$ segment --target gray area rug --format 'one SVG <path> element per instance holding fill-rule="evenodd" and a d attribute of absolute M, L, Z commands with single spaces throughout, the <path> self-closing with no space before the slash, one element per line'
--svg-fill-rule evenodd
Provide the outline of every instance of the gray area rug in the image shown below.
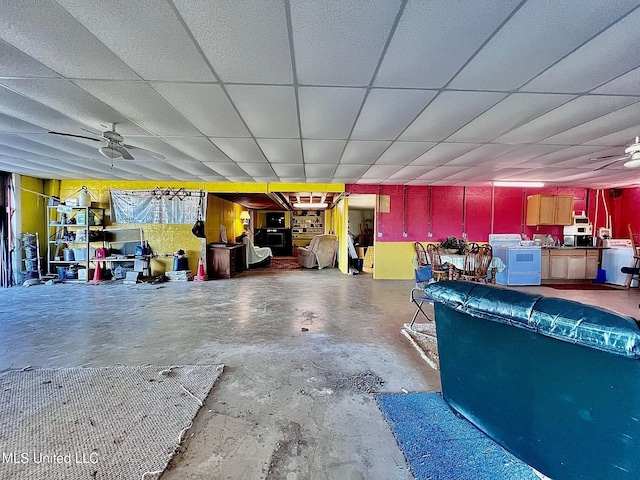
<path fill-rule="evenodd" d="M 413 327 L 410 327 L 410 324 L 405 324 L 401 332 L 419 352 L 421 357 L 434 369 L 439 370 L 439 358 L 437 348 L 437 343 L 435 322 L 428 322 L 426 323 L 414 323 Z"/>
<path fill-rule="evenodd" d="M 191 423 L 223 369 L 223 365 L 161 367 L 155 366 L 117 366 L 102 368 L 72 368 L 66 369 L 11 371 L 0 375 L 0 478 L 7 479 L 89 480 L 94 479 L 157 479 L 174 455 Z"/>

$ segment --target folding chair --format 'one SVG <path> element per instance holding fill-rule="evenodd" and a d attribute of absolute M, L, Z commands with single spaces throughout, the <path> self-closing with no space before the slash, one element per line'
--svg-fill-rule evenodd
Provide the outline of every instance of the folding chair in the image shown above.
<path fill-rule="evenodd" d="M 424 288 L 426 284 L 433 280 L 433 272 L 432 267 L 429 265 L 414 271 L 416 286 L 411 291 L 410 297 L 412 302 L 416 304 L 416 312 L 415 312 L 409 328 L 412 328 L 420 312 L 428 321 L 433 321 L 423 309 L 423 304 L 426 303 L 433 305 L 434 301 L 430 296 L 425 293 Z"/>

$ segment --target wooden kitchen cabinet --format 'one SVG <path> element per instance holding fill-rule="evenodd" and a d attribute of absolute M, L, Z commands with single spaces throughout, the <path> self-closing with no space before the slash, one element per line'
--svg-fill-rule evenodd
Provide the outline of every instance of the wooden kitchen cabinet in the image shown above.
<path fill-rule="evenodd" d="M 586 266 L 585 277 L 588 279 L 596 279 L 600 261 L 600 250 L 587 250 L 586 262 Z"/>
<path fill-rule="evenodd" d="M 573 225 L 573 196 L 569 195 L 551 195 L 537 194 L 527 197 L 527 203 L 526 222 L 527 226 L 548 225 Z"/>
<path fill-rule="evenodd" d="M 550 277 L 550 257 L 549 250 L 542 250 L 541 255 L 541 280 L 548 280 Z"/>
<path fill-rule="evenodd" d="M 586 249 L 553 249 L 548 251 L 548 275 L 545 279 L 560 280 L 576 280 L 595 279 L 597 276 L 597 272 L 599 264 L 599 251 Z M 543 273 L 541 278 L 545 280 L 544 271 L 544 254 L 542 257 L 542 265 Z"/>

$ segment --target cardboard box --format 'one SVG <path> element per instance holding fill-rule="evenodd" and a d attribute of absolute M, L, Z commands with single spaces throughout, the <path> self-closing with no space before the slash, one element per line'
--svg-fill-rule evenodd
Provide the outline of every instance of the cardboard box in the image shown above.
<path fill-rule="evenodd" d="M 79 269 L 78 270 L 78 280 L 84 280 L 82 281 L 92 280 L 94 276 L 94 269 L 89 269 L 81 268 Z"/>

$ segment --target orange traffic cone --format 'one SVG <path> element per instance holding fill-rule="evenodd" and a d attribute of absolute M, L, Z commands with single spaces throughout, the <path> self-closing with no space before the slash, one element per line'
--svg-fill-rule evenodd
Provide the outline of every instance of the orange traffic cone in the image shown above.
<path fill-rule="evenodd" d="M 94 276 L 92 282 L 92 283 L 96 283 L 100 281 L 102 276 L 101 271 L 101 266 L 100 262 L 96 262 L 96 267 L 94 271 Z"/>
<path fill-rule="evenodd" d="M 199 262 L 197 273 L 197 274 L 194 278 L 195 281 L 204 281 L 208 280 L 208 276 L 206 274 L 204 270 L 204 267 L 202 257 L 200 257 Z"/>

